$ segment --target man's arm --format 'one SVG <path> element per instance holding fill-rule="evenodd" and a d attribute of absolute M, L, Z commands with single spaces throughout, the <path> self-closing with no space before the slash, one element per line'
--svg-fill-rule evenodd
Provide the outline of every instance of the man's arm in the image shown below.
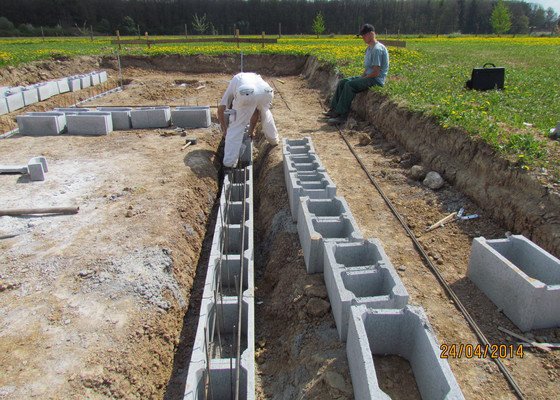
<path fill-rule="evenodd" d="M 366 75 L 366 71 L 363 71 L 365 72 L 361 75 L 365 78 L 374 78 L 380 75 L 381 69 L 379 68 L 381 67 L 376 65 L 372 67 L 372 71 L 370 74 Z"/>
<path fill-rule="evenodd" d="M 219 105 L 217 111 L 217 115 L 221 128 L 221 130 L 224 135 L 225 136 L 227 132 L 227 126 L 225 118 L 225 112 L 226 106 L 224 105 Z"/>
<path fill-rule="evenodd" d="M 249 137 L 253 138 L 253 133 L 260 115 L 258 108 L 257 107 L 251 117 L 248 131 Z"/>

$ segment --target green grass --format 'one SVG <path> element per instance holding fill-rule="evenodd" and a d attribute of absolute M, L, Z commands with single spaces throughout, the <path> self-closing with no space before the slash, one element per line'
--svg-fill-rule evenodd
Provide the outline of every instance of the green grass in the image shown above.
<path fill-rule="evenodd" d="M 546 167 L 552 170 L 558 169 L 558 147 L 548 141 L 547 133 L 560 119 L 560 38 L 461 37 L 406 38 L 407 48 L 390 48 L 391 64 L 388 84 L 383 88 L 374 88 L 407 108 L 432 116 L 444 127 L 461 127 L 471 135 L 482 138 L 503 154 L 518 162 L 523 168 Z M 235 44 L 203 43 L 155 45 L 150 48 L 138 45 L 125 45 L 121 54 L 153 55 L 180 54 L 205 54 L 214 55 L 228 53 L 238 54 L 241 49 L 245 54 L 259 53 L 310 54 L 330 63 L 346 76 L 362 73 L 364 44 L 361 39 L 350 36 L 318 39 L 312 36 L 282 37 L 276 45 L 242 44 L 239 50 Z M 110 44 L 110 37 L 92 40 L 88 38 L 24 39 L 0 39 L 0 68 L 41 59 L 67 57 L 79 55 L 109 55 L 115 52 L 116 46 Z M 473 67 L 482 66 L 487 61 L 506 68 L 506 86 L 504 91 L 477 92 L 463 89 Z M 560 178 L 560 170 L 554 174 Z"/>

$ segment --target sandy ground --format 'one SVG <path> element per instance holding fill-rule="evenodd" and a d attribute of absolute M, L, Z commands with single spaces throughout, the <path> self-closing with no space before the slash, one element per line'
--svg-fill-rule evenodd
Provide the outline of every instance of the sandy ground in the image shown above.
<path fill-rule="evenodd" d="M 196 298 L 204 261 L 203 239 L 211 225 L 211 212 L 218 189 L 217 150 L 221 135 L 215 126 L 187 132 L 199 139 L 196 147 L 180 152 L 185 139 L 171 129 L 114 132 L 104 137 L 15 137 L 0 141 L 0 161 L 6 164 L 25 164 L 31 156 L 46 155 L 50 168 L 45 182 L 30 182 L 18 175 L 0 175 L 0 202 L 3 208 L 79 205 L 77 215 L 42 217 L 0 217 L 0 235 L 18 235 L 0 241 L 0 362 L 4 372 L 0 376 L 0 398 L 180 398 L 196 325 Z M 262 399 L 353 398 L 344 345 L 338 341 L 321 274 L 307 276 L 294 223 L 290 221 L 279 147 L 267 153 L 257 154 L 256 253 L 256 352 L 258 397 Z M 301 77 L 281 77 L 284 83 L 269 77 L 278 90 L 273 111 L 282 137 L 311 136 L 324 166 L 346 199 L 365 237 L 379 237 L 411 296 L 411 303 L 424 306 L 440 344 L 477 343 L 475 335 L 442 289 L 343 142 L 337 130 L 318 118 L 321 110 L 319 95 Z M 472 237 L 504 237 L 504 230 L 486 218 L 476 205 L 449 186 L 434 192 L 407 177 L 413 155 L 405 154 L 372 127 L 360 122 L 345 133 L 371 172 L 419 238 L 446 279 L 492 343 L 516 343 L 496 329 L 500 326 L 520 332 L 465 276 Z M 230 77 L 223 74 L 194 75 L 127 69 L 124 76 L 132 80 L 125 91 L 96 101 L 96 105 L 216 104 Z M 543 353 L 527 350 L 524 357 L 503 360 L 529 399 L 554 399 L 559 389 L 560 353 Z M 448 360 L 467 399 L 515 398 L 492 359 L 452 359 Z M 381 387 L 394 398 L 418 398 L 407 363 L 400 358 L 379 359 Z M 459 207 L 482 216 L 477 220 L 456 222 L 424 235 L 423 229 Z M 560 342 L 560 328 L 530 333 L 549 342 Z M 371 145 L 358 146 L 360 132 L 372 137 Z"/>

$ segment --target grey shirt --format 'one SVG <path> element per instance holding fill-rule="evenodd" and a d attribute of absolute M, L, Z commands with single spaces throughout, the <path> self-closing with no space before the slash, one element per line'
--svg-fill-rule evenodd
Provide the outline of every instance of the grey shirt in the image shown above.
<path fill-rule="evenodd" d="M 364 64 L 365 69 L 367 74 L 372 74 L 374 66 L 380 66 L 380 74 L 375 79 L 383 86 L 388 72 L 389 66 L 389 55 L 387 49 L 384 45 L 378 42 L 373 46 L 368 46 L 366 50 Z"/>

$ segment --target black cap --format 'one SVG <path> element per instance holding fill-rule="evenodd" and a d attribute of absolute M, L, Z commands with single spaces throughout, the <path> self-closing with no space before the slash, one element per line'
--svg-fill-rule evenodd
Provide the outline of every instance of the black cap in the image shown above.
<path fill-rule="evenodd" d="M 361 29 L 359 33 L 359 36 L 361 36 L 366 34 L 370 32 L 375 32 L 375 29 L 373 25 L 369 24 L 364 24 Z"/>

